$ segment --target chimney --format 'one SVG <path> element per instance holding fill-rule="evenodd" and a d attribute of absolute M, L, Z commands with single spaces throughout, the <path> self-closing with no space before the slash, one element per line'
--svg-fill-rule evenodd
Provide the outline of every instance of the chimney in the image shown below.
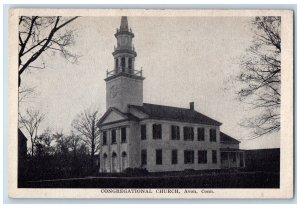
<path fill-rule="evenodd" d="M 190 102 L 189 105 L 190 103 L 190 110 L 194 110 L 194 102 Z"/>

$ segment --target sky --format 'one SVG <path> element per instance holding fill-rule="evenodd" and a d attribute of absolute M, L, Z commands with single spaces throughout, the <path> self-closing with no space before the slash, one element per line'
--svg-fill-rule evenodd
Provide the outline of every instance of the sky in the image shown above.
<path fill-rule="evenodd" d="M 256 113 L 246 104 L 238 101 L 236 93 L 240 85 L 233 80 L 241 70 L 238 61 L 250 45 L 253 35 L 251 28 L 250 18 L 246 17 L 128 17 L 129 25 L 135 35 L 133 41 L 137 54 L 135 65 L 136 69 L 143 69 L 144 81 L 144 102 L 149 103 L 189 108 L 189 102 L 194 101 L 196 110 L 222 123 L 221 131 L 241 141 L 240 147 L 244 149 L 269 148 L 280 147 L 280 137 L 279 133 L 270 134 L 253 140 L 251 130 L 240 125 L 244 119 Z M 112 70 L 114 65 L 112 53 L 116 40 L 114 36 L 116 29 L 120 24 L 121 17 L 80 17 L 67 26 L 74 31 L 76 35 L 72 51 L 80 56 L 76 64 L 72 64 L 59 55 L 44 54 L 42 58 L 46 65 L 46 69 L 32 70 L 22 74 L 22 85 L 28 87 L 35 87 L 35 96 L 22 103 L 20 107 L 21 113 L 30 108 L 39 110 L 47 116 L 41 125 L 40 132 L 49 127 L 55 131 L 62 131 L 66 134 L 70 133 L 72 120 L 81 112 L 86 109 L 97 109 L 103 115 L 106 109 L 105 102 L 106 93 L 105 84 L 106 70 Z"/>

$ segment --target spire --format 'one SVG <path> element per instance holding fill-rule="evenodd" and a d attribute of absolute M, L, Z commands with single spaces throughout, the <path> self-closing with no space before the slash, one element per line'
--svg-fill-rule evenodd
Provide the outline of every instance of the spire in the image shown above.
<path fill-rule="evenodd" d="M 129 31 L 128 28 L 128 23 L 127 16 L 122 16 L 121 19 L 120 31 Z"/>

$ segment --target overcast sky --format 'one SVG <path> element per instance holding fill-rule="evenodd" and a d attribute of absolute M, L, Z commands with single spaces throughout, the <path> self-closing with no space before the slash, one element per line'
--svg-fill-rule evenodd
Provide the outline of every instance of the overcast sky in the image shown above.
<path fill-rule="evenodd" d="M 250 130 L 239 125 L 245 117 L 254 114 L 247 105 L 238 101 L 235 93 L 238 89 L 238 85 L 232 79 L 241 71 L 237 63 L 240 56 L 244 54 L 246 49 L 251 43 L 252 33 L 251 29 L 250 18 L 244 17 L 128 17 L 129 25 L 135 35 L 133 42 L 137 53 L 135 68 L 143 67 L 143 74 L 146 78 L 144 82 L 144 102 L 188 108 L 190 101 L 194 101 L 196 110 L 222 123 L 220 130 L 241 141 L 241 148 L 271 148 L 280 146 L 279 133 L 272 134 L 253 140 L 248 139 L 252 137 Z M 103 114 L 106 110 L 105 103 L 105 82 L 106 70 L 113 70 L 113 48 L 116 43 L 114 33 L 119 26 L 121 17 L 80 17 L 68 26 L 75 30 L 76 34 L 73 52 L 80 55 L 78 63 L 74 64 L 67 62 L 59 55 L 42 57 L 46 64 L 46 68 L 42 70 L 33 70 L 22 75 L 22 86 L 35 87 L 37 95 L 29 101 L 21 104 L 21 111 L 27 108 L 38 109 L 47 115 L 41 126 L 41 130 L 49 127 L 54 131 L 58 130 L 68 134 L 71 128 L 71 122 L 77 114 L 88 108 L 97 109 Z"/>

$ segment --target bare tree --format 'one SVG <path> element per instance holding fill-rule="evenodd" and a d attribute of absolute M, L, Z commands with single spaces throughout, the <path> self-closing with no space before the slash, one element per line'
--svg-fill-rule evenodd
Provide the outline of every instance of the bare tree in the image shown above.
<path fill-rule="evenodd" d="M 68 137 L 71 150 L 73 152 L 73 156 L 75 159 L 77 155 L 77 151 L 80 145 L 81 138 L 80 137 L 80 136 L 74 134 L 74 132 L 71 132 L 71 135 L 69 136 Z"/>
<path fill-rule="evenodd" d="M 86 110 L 84 112 L 80 114 L 73 120 L 72 125 L 72 126 L 76 132 L 77 131 L 81 136 L 82 141 L 89 147 L 91 159 L 90 160 L 91 164 L 91 168 L 93 171 L 94 163 L 94 157 L 95 153 L 99 150 L 100 140 L 100 132 L 97 126 L 97 122 L 99 121 L 99 116 L 98 111 L 94 111 Z"/>
<path fill-rule="evenodd" d="M 52 145 L 54 140 L 54 137 L 50 129 L 51 128 L 46 128 L 42 134 L 38 136 L 36 143 L 37 143 L 41 146 L 42 146 L 43 151 L 42 155 L 53 155 L 54 153 L 54 149 Z"/>
<path fill-rule="evenodd" d="M 70 141 L 68 137 L 64 135 L 62 131 L 60 132 L 56 132 L 53 136 L 56 142 L 56 150 L 58 154 L 67 155 L 70 145 Z"/>
<path fill-rule="evenodd" d="M 280 92 L 281 78 L 281 18 L 279 17 L 267 16 L 269 17 L 255 17 L 252 23 L 254 26 L 254 35 L 252 44 L 248 49 L 245 56 L 243 56 L 240 63 L 242 70 L 237 80 L 240 82 L 242 87 L 239 89 L 238 94 L 240 100 L 248 103 L 259 113 L 252 117 L 245 120 L 242 125 L 252 128 L 255 135 L 254 138 L 270 133 L 275 132 L 280 130 L 280 112 L 281 96 Z"/>
<path fill-rule="evenodd" d="M 28 133 L 30 138 L 31 144 L 31 155 L 34 156 L 34 146 L 35 146 L 38 135 L 38 129 L 40 124 L 43 120 L 45 116 L 45 115 L 35 110 L 31 110 L 27 109 L 25 115 L 21 115 L 23 114 L 19 113 L 19 124 L 21 128 L 25 129 Z"/>
<path fill-rule="evenodd" d="M 28 102 L 33 98 L 35 97 L 37 93 L 35 91 L 35 87 L 29 87 L 21 86 L 23 87 L 19 87 L 18 101 L 19 103 L 20 104 L 24 102 Z"/>
<path fill-rule="evenodd" d="M 73 17 L 69 18 L 57 16 L 55 17 L 28 16 L 20 16 L 19 19 L 19 80 L 19 87 L 21 82 L 21 75 L 26 69 L 33 68 L 40 69 L 45 68 L 45 64 L 42 60 L 40 63 L 36 63 L 36 61 L 43 53 L 48 51 L 53 53 L 57 52 L 61 54 L 63 57 L 72 62 L 74 62 L 78 59 L 76 55 L 70 52 L 68 48 L 74 43 L 74 35 L 72 30 L 68 30 L 64 27 L 79 17 Z"/>

